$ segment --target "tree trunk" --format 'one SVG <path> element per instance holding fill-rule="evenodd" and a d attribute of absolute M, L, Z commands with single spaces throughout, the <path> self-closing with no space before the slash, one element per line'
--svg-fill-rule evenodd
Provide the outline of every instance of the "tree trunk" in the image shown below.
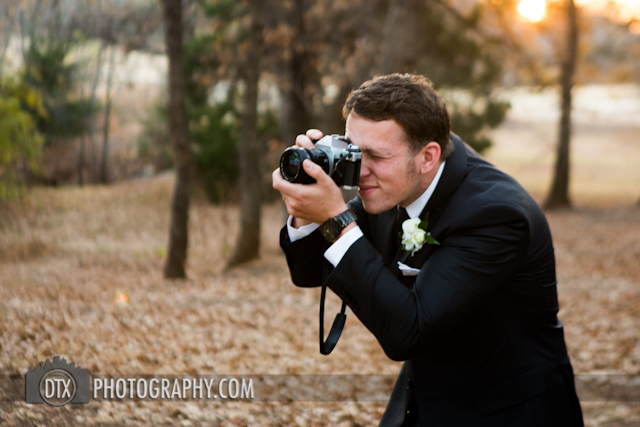
<path fill-rule="evenodd" d="M 342 84 L 341 90 L 348 89 L 344 97 L 340 96 L 337 100 L 340 104 L 344 103 L 348 94 L 352 88 L 358 88 L 363 82 L 372 78 L 375 72 L 380 72 L 382 59 L 381 51 L 385 34 L 385 24 L 389 18 L 389 0 L 369 0 L 361 3 L 358 19 L 359 21 L 357 28 L 358 35 L 356 41 L 356 49 L 353 58 L 354 64 L 352 68 L 354 71 L 350 77 L 350 81 Z M 424 5 L 419 5 L 418 10 L 424 10 Z M 388 45 L 383 48 L 389 49 Z"/>
<path fill-rule="evenodd" d="M 101 72 L 103 51 L 105 44 L 101 40 L 99 50 L 97 56 L 96 70 L 95 73 L 91 88 L 91 93 L 89 107 L 89 142 L 90 162 L 88 174 L 93 183 L 98 181 L 97 172 L 98 169 L 97 164 L 97 150 L 95 136 L 95 115 L 96 94 Z"/>
<path fill-rule="evenodd" d="M 339 89 L 338 94 L 330 105 L 325 105 L 320 115 L 321 128 L 325 134 L 338 133 L 343 134 L 345 130 L 345 121 L 342 115 L 342 108 L 349 94 L 353 89 L 357 88 L 365 81 L 373 77 L 375 73 L 379 71 L 381 59 L 381 47 L 383 40 L 383 30 L 387 15 L 388 2 L 384 0 L 368 0 L 361 3 L 357 11 L 358 21 L 354 53 L 350 57 L 344 67 L 350 71 L 343 74 L 341 81 L 337 82 Z"/>
<path fill-rule="evenodd" d="M 282 86 L 282 107 L 281 132 L 283 140 L 286 146 L 294 145 L 297 134 L 305 133 L 309 125 L 309 114 L 305 97 L 305 91 L 307 79 L 304 68 L 308 55 L 308 48 L 305 42 L 305 31 L 304 18 L 308 5 L 306 0 L 295 0 L 291 11 L 289 21 L 293 30 L 290 55 L 285 67 L 286 80 Z"/>
<path fill-rule="evenodd" d="M 84 179 L 85 157 L 85 150 L 86 136 L 87 135 L 83 134 L 80 139 L 80 144 L 78 156 L 78 183 L 79 187 L 83 187 L 84 183 Z"/>
<path fill-rule="evenodd" d="M 415 73 L 417 69 L 417 61 L 423 48 L 424 40 L 421 33 L 426 9 L 426 2 L 422 0 L 391 0 L 384 28 L 384 37 L 382 45 L 382 54 L 380 70 L 383 74 L 398 72 L 403 73 Z"/>
<path fill-rule="evenodd" d="M 555 172 L 550 193 L 543 207 L 548 209 L 570 207 L 571 203 L 568 195 L 570 171 L 570 145 L 571 131 L 572 91 L 577 60 L 578 38 L 577 11 L 574 0 L 567 0 L 567 36 L 565 57 L 562 66 L 561 80 L 562 100 L 559 140 L 556 157 Z"/>
<path fill-rule="evenodd" d="M 192 40 L 195 34 L 196 8 L 196 0 L 183 0 L 182 4 L 183 14 L 183 46 L 188 45 Z"/>
<path fill-rule="evenodd" d="M 305 62 L 309 55 L 306 39 L 304 18 L 309 5 L 307 0 L 295 0 L 287 12 L 287 19 L 292 29 L 290 48 L 288 58 L 285 62 L 285 80 L 281 86 L 281 94 L 282 98 L 280 128 L 282 140 L 287 147 L 295 144 L 295 139 L 298 134 L 306 133 L 310 123 L 310 116 L 305 97 L 307 78 L 305 71 Z M 288 213 L 284 201 L 282 207 L 283 216 L 288 219 Z"/>
<path fill-rule="evenodd" d="M 263 6 L 264 0 L 254 0 L 251 5 L 252 18 L 249 35 L 249 44 L 245 62 L 242 68 L 245 85 L 242 119 L 242 128 L 239 146 L 240 169 L 241 213 L 240 230 L 234 252 L 227 267 L 229 268 L 259 257 L 260 234 L 262 179 L 260 164 L 260 149 L 257 136 L 257 117 L 258 85 L 260 74 L 260 60 L 263 36 L 263 25 L 261 21 L 263 17 Z"/>
<path fill-rule="evenodd" d="M 321 130 L 326 134 L 345 134 L 345 121 L 342 115 L 342 108 L 348 95 L 354 87 L 358 87 L 359 85 L 354 86 L 348 81 L 343 81 L 339 89 L 339 93 L 331 104 L 326 106 L 320 114 L 321 126 Z M 364 82 L 363 79 L 360 83 Z"/>
<path fill-rule="evenodd" d="M 172 205 L 168 257 L 163 271 L 166 278 L 186 278 L 185 266 L 188 246 L 188 228 L 189 194 L 191 178 L 191 154 L 187 118 L 185 92 L 185 78 L 183 54 L 183 40 L 182 7 L 181 0 L 162 0 L 165 23 L 165 39 L 167 54 L 169 58 L 169 79 L 168 83 L 169 91 L 169 126 L 172 143 L 176 176 Z"/>
<path fill-rule="evenodd" d="M 103 131 L 102 159 L 100 171 L 100 181 L 103 185 L 108 183 L 108 167 L 109 145 L 109 134 L 110 116 L 112 100 L 111 99 L 111 92 L 113 84 L 113 74 L 115 66 L 115 43 L 111 47 L 106 92 L 105 107 Z"/>
<path fill-rule="evenodd" d="M 78 186 L 83 188 L 84 184 L 85 155 L 86 139 L 86 130 L 81 133 L 79 141 L 78 160 L 77 166 L 78 172 Z M 80 93 L 80 99 L 84 99 L 84 80 L 81 84 Z M 83 50 L 79 49 L 77 54 L 81 57 Z M 76 73 L 78 68 L 76 67 Z"/>
<path fill-rule="evenodd" d="M 9 6 L 3 2 L 3 4 L 1 7 L 0 19 L 5 20 L 7 23 L 2 34 L 2 40 L 4 41 L 0 47 L 0 80 L 3 74 L 4 68 L 3 66 L 6 52 L 9 44 L 11 40 L 11 36 L 13 32 L 14 27 L 13 22 L 9 23 L 11 20 L 11 15 L 9 11 Z"/>

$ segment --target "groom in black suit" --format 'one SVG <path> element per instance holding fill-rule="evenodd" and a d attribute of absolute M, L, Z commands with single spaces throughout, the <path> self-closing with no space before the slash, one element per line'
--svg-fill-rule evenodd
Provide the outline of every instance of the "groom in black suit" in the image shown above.
<path fill-rule="evenodd" d="M 372 79 L 350 94 L 342 112 L 346 119 L 346 136 L 363 152 L 358 197 L 345 205 L 340 190 L 317 164 L 304 160 L 303 169 L 318 182 L 311 185 L 293 184 L 283 180 L 278 169 L 273 175 L 273 186 L 282 193 L 291 217 L 281 233 L 281 245 L 286 255 L 294 284 L 305 287 L 321 286 L 324 259 L 333 265 L 325 283 L 346 302 L 393 360 L 405 361 L 380 426 L 506 426 L 571 427 L 584 425 L 558 312 L 554 253 L 548 224 L 538 205 L 517 182 L 482 159 L 451 132 L 445 104 L 424 77 L 396 74 Z M 312 149 L 311 138 L 321 137 L 318 130 L 297 138 L 296 145 Z"/>

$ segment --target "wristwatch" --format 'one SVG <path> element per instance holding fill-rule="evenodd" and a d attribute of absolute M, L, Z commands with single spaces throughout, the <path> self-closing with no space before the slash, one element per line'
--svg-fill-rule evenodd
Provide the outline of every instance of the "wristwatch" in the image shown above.
<path fill-rule="evenodd" d="M 337 238 L 347 225 L 356 220 L 357 218 L 355 214 L 351 209 L 348 209 L 343 212 L 332 218 L 324 222 L 319 228 L 320 232 L 324 238 L 326 240 L 330 243 L 332 243 L 336 237 Z"/>

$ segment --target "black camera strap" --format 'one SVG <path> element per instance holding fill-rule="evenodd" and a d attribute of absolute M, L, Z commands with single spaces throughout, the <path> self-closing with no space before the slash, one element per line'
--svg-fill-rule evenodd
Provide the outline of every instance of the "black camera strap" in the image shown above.
<path fill-rule="evenodd" d="M 343 300 L 342 302 L 341 312 L 336 315 L 330 331 L 325 342 L 324 337 L 324 312 L 326 292 L 326 281 L 328 274 L 328 261 L 323 259 L 323 270 L 322 285 L 319 314 L 319 334 L 320 354 L 327 355 L 331 353 L 335 347 L 340 337 L 346 321 L 346 304 Z"/>

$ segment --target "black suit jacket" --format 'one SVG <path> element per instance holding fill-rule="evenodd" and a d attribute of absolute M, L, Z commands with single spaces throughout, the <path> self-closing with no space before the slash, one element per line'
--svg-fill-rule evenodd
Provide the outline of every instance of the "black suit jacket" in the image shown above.
<path fill-rule="evenodd" d="M 395 209 L 376 215 L 367 214 L 359 197 L 348 203 L 357 215 L 364 237 L 355 242 L 326 279 L 329 287 L 346 302 L 361 321 L 376 337 L 387 355 L 394 360 L 405 362 L 380 425 L 414 424 L 429 426 L 554 426 L 563 427 L 584 425 L 574 385 L 573 373 L 565 345 L 562 326 L 557 317 L 558 308 L 554 253 L 548 224 L 539 206 L 517 182 L 482 159 L 453 134 L 455 150 L 447 162 L 440 181 L 420 217 L 430 214 L 429 231 L 441 245 L 426 245 L 412 257 L 396 250 Z M 324 244 L 318 231 L 296 242 L 290 243 L 285 226 L 281 233 L 281 245 L 286 254 L 293 282 L 302 287 L 321 286 Z M 398 260 L 422 271 L 413 278 L 403 277 L 397 267 Z"/>

